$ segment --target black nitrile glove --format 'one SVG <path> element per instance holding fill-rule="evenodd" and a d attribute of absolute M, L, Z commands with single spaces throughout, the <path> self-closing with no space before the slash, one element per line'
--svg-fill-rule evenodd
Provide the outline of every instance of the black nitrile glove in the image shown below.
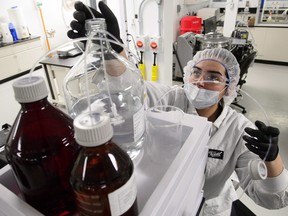
<path fill-rule="evenodd" d="M 274 127 L 269 126 L 267 127 L 264 123 L 260 121 L 256 121 L 255 124 L 258 128 L 260 130 L 249 128 L 245 128 L 245 132 L 251 136 L 244 135 L 243 138 L 247 143 L 245 144 L 249 150 L 258 155 L 263 160 L 265 157 L 267 153 L 270 143 L 270 136 L 271 138 L 271 146 L 269 150 L 269 152 L 267 156 L 266 161 L 271 161 L 275 160 L 277 156 L 279 151 L 278 142 L 278 137 L 280 133 L 279 129 Z"/>
<path fill-rule="evenodd" d="M 70 25 L 72 29 L 67 32 L 67 36 L 72 39 L 86 36 L 85 24 L 85 20 L 87 19 L 91 19 L 92 17 L 91 13 L 89 11 L 86 7 L 81 1 L 77 1 L 74 6 L 76 10 L 73 14 L 73 17 L 77 20 L 73 20 L 70 24 Z M 100 1 L 98 5 L 101 12 L 101 13 L 90 7 L 91 10 L 95 17 L 96 18 L 104 18 L 106 22 L 107 30 L 107 31 L 115 37 L 121 42 L 122 42 L 120 35 L 120 31 L 117 19 L 113 13 L 106 4 L 101 1 Z M 124 48 L 114 43 L 110 43 L 113 49 L 118 53 L 120 53 L 123 49 Z M 114 39 L 108 36 L 108 38 L 113 40 Z"/>

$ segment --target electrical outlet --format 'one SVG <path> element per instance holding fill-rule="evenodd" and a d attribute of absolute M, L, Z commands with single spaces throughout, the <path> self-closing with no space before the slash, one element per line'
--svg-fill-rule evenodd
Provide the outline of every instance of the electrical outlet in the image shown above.
<path fill-rule="evenodd" d="M 157 53 L 161 51 L 162 49 L 162 42 L 161 37 L 157 36 L 153 36 L 155 37 L 150 37 L 149 46 L 150 50 L 153 52 Z"/>
<path fill-rule="evenodd" d="M 147 46 L 147 40 L 148 42 L 147 37 L 146 35 L 139 35 L 137 36 L 136 37 L 136 46 L 139 51 L 143 51 L 144 52 Z"/>

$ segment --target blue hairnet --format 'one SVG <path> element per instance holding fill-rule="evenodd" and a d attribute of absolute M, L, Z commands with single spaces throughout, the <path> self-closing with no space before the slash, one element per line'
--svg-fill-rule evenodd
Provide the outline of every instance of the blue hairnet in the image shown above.
<path fill-rule="evenodd" d="M 236 87 L 238 83 L 240 75 L 240 70 L 239 65 L 235 57 L 231 52 L 226 49 L 222 48 L 216 48 L 212 49 L 206 49 L 202 51 L 198 51 L 192 60 L 190 60 L 184 68 L 184 83 L 188 82 L 188 79 L 191 75 L 192 68 L 200 62 L 206 60 L 212 60 L 217 62 L 224 66 L 226 70 L 228 76 L 229 82 L 226 93 L 223 97 L 224 103 L 228 105 L 231 104 L 236 97 L 237 96 Z"/>

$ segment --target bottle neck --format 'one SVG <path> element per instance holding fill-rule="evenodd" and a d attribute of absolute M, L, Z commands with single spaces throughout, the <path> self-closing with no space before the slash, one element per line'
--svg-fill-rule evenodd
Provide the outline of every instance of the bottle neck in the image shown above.
<path fill-rule="evenodd" d="M 110 44 L 106 39 L 110 37 L 107 34 L 106 28 L 106 24 L 105 19 L 101 18 L 94 18 L 96 19 L 92 19 L 86 20 L 85 26 L 86 32 L 87 37 L 91 36 L 93 33 L 93 37 L 97 37 L 96 41 L 95 39 L 94 41 L 92 37 L 92 39 L 93 43 L 100 44 L 100 42 L 99 38 L 103 38 L 104 40 L 101 40 L 101 46 L 103 46 L 109 49 L 112 49 Z"/>
<path fill-rule="evenodd" d="M 39 109 L 44 109 L 42 108 L 49 106 L 47 105 L 51 105 L 50 104 L 47 99 L 47 97 L 46 97 L 42 99 L 34 102 L 24 103 L 20 103 L 22 109 L 24 110 Z"/>
<path fill-rule="evenodd" d="M 85 27 L 86 31 L 86 35 L 88 36 L 92 34 L 92 32 L 95 36 L 99 37 L 103 37 L 106 36 L 106 26 L 105 19 L 101 18 L 94 18 L 96 19 L 92 19 L 86 20 Z"/>

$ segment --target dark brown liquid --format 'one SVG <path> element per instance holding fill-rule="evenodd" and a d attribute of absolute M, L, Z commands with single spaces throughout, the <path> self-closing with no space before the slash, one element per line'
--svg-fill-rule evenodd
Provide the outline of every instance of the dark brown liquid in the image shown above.
<path fill-rule="evenodd" d="M 22 107 L 11 130 L 5 150 L 7 159 L 11 166 L 21 192 L 25 201 L 42 213 L 46 215 L 70 215 L 74 213 L 76 208 L 75 202 L 73 198 L 73 191 L 70 185 L 69 181 L 71 169 L 79 151 L 79 147 L 74 138 L 73 120 L 47 102 L 47 98 L 40 101 L 32 103 L 22 104 Z"/>
<path fill-rule="evenodd" d="M 115 144 L 110 141 L 105 144 L 100 146 L 87 148 L 83 148 L 80 153 L 75 164 L 71 174 L 71 179 L 70 181 L 73 187 L 79 212 L 83 215 L 105 216 L 109 216 L 111 215 L 108 197 L 108 194 L 114 191 L 124 185 L 129 180 L 133 173 L 133 164 L 128 154 L 121 149 Z M 133 204 L 125 213 L 121 215 L 130 216 L 138 215 L 137 200 L 136 198 Z"/>

